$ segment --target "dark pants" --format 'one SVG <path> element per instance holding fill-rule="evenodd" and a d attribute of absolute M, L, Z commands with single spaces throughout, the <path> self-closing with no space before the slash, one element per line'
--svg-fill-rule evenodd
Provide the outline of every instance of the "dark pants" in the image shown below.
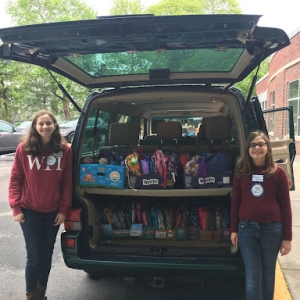
<path fill-rule="evenodd" d="M 25 219 L 25 223 L 20 223 L 25 240 L 27 253 L 27 260 L 25 272 L 26 282 L 26 292 L 32 292 L 37 289 L 37 285 L 46 287 L 47 285 L 52 262 L 52 256 L 58 230 L 59 230 L 59 226 L 54 226 L 54 221 L 57 215 L 58 211 L 47 213 L 42 213 L 25 209 L 23 209 Z"/>
<path fill-rule="evenodd" d="M 240 249 L 245 267 L 246 277 L 246 290 L 247 300 L 272 300 L 274 292 L 275 276 L 276 262 L 282 240 L 282 225 L 280 222 L 270 223 L 259 223 L 241 220 L 238 229 L 238 240 Z"/>

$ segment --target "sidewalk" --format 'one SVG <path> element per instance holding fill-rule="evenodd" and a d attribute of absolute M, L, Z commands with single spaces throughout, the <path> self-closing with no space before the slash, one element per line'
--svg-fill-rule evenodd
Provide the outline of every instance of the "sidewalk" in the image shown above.
<path fill-rule="evenodd" d="M 299 254 L 300 244 L 300 159 L 299 154 L 293 165 L 294 175 L 296 190 L 290 192 L 292 208 L 293 220 L 293 233 L 292 250 L 289 255 L 278 258 L 282 273 L 286 281 L 291 295 L 293 300 L 300 300 L 300 258 Z"/>

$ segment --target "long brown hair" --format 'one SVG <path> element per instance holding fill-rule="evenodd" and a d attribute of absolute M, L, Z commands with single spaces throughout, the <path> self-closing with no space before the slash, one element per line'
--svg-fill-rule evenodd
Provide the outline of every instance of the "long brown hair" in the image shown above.
<path fill-rule="evenodd" d="M 43 111 L 39 111 L 34 117 L 32 123 L 28 132 L 24 137 L 23 140 L 23 146 L 25 150 L 30 152 L 36 155 L 46 150 L 48 150 L 56 152 L 64 149 L 66 145 L 66 143 L 63 137 L 61 136 L 58 123 L 56 118 L 55 117 L 51 112 L 44 110 Z M 39 117 L 43 116 L 44 115 L 48 115 L 52 120 L 54 124 L 57 124 L 50 141 L 46 148 L 43 146 L 41 137 L 40 135 L 35 128 L 35 126 Z"/>
<path fill-rule="evenodd" d="M 265 160 L 265 166 L 263 172 L 267 178 L 271 177 L 275 172 L 276 170 L 276 166 L 274 162 L 273 157 L 270 141 L 268 137 L 264 132 L 260 130 L 255 130 L 257 131 L 252 131 L 249 135 L 245 146 L 243 155 L 241 160 L 237 165 L 235 169 L 235 173 L 239 179 L 249 176 L 253 173 L 254 169 L 254 166 L 253 161 L 249 153 L 250 144 L 257 136 L 261 136 L 265 141 L 267 146 L 267 152 Z"/>

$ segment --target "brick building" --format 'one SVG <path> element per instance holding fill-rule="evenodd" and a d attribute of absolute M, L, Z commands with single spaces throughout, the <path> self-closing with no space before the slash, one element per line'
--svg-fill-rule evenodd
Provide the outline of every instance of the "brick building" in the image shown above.
<path fill-rule="evenodd" d="M 300 154 L 300 75 L 300 27 L 288 36 L 291 40 L 291 44 L 273 55 L 270 62 L 269 73 L 256 83 L 256 92 L 259 98 L 263 110 L 266 109 L 278 108 L 286 106 L 293 106 L 293 112 L 294 116 L 293 118 L 295 131 L 296 149 L 297 153 Z M 282 125 L 279 129 L 279 118 L 283 118 L 286 119 L 286 114 L 282 112 L 280 113 L 276 113 L 276 117 L 272 114 L 267 117 L 267 124 L 271 139 L 274 136 L 285 136 L 286 132 L 276 132 L 278 131 L 282 131 Z"/>

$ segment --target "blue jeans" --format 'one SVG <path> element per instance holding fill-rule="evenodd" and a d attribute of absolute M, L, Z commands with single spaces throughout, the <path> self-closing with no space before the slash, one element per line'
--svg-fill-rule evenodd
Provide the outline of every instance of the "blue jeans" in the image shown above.
<path fill-rule="evenodd" d="M 268 223 L 258 223 L 245 220 L 241 220 L 238 227 L 238 241 L 245 268 L 246 276 L 246 290 L 247 300 L 273 300 L 276 263 L 282 240 L 282 225 L 280 222 Z"/>
<path fill-rule="evenodd" d="M 27 260 L 25 272 L 26 284 L 26 292 L 33 292 L 39 286 L 47 287 L 47 285 L 52 263 L 52 257 L 54 246 L 59 228 L 59 226 L 54 226 L 54 221 L 58 213 L 58 211 L 47 213 L 42 213 L 25 209 L 22 208 L 25 219 L 25 223 L 20 223 L 25 240 L 27 253 Z"/>

